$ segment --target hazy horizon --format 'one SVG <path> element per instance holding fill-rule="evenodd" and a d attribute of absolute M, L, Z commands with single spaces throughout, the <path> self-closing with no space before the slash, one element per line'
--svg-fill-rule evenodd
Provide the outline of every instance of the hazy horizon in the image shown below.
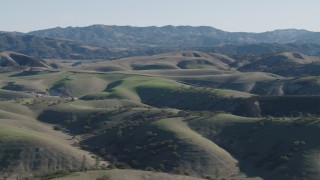
<path fill-rule="evenodd" d="M 320 17 L 320 13 L 317 12 L 317 8 L 320 7 L 320 1 L 308 0 L 302 2 L 298 0 L 284 0 L 280 2 L 275 0 L 246 0 L 239 2 L 235 2 L 231 0 L 191 0 L 187 1 L 179 0 L 169 0 L 155 1 L 141 0 L 137 1 L 129 0 L 119 0 L 115 1 L 111 0 L 93 0 L 89 1 L 85 0 L 75 0 L 61 1 L 63 0 L 49 1 L 34 0 L 24 1 L 13 0 L 2 2 L 4 8 L 0 13 L 3 18 L 0 21 L 0 31 L 9 31 L 26 32 L 57 27 L 82 27 L 97 24 L 124 26 L 126 25 L 142 27 L 149 26 L 164 26 L 169 25 L 178 26 L 182 25 L 197 26 L 209 26 L 229 32 L 263 32 L 281 29 L 302 29 L 320 32 L 320 25 L 317 21 Z"/>

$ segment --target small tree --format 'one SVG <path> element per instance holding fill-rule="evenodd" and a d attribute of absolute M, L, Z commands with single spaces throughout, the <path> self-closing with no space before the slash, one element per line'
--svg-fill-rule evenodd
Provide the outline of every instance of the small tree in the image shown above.
<path fill-rule="evenodd" d="M 82 158 L 81 169 L 82 171 L 86 171 L 87 169 L 86 165 L 87 163 L 87 158 L 84 154 Z"/>
<path fill-rule="evenodd" d="M 95 169 L 99 169 L 100 163 L 100 158 L 98 157 L 96 157 L 94 167 Z"/>

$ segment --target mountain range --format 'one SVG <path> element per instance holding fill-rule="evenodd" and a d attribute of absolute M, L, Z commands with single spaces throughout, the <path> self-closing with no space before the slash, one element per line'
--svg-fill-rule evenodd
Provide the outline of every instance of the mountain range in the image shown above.
<path fill-rule="evenodd" d="M 223 31 L 212 27 L 206 26 L 192 27 L 194 26 L 171 26 L 155 27 L 157 26 L 145 27 L 119 26 L 95 25 L 85 27 L 79 27 L 55 28 L 30 32 L 26 34 L 49 37 L 68 39 L 82 42 L 95 44 L 99 46 L 108 47 L 182 47 L 201 47 L 214 46 L 228 44 L 278 43 L 282 44 L 289 43 L 304 43 L 317 42 L 320 38 L 320 33 L 303 30 L 293 29 L 277 30 L 268 32 L 260 33 L 232 32 Z"/>
<path fill-rule="evenodd" d="M 320 165 L 318 161 L 320 154 L 320 147 L 318 137 L 320 133 L 320 45 L 317 41 L 319 33 L 302 30 L 279 30 L 263 33 L 231 33 L 208 27 L 175 26 L 155 27 L 133 27 L 96 25 L 82 28 L 58 28 L 27 33 L 11 32 L 0 32 L 0 179 L 92 179 L 155 180 L 232 179 L 265 180 L 320 179 Z"/>
<path fill-rule="evenodd" d="M 320 33 L 304 30 L 292 29 L 278 30 L 262 33 L 228 32 L 206 26 L 195 27 L 189 26 L 138 27 L 126 26 L 93 25 L 86 27 L 79 27 L 55 28 L 24 33 L 14 32 L 2 32 L 0 35 L 0 51 L 12 51 L 41 58 L 58 59 L 112 59 L 131 56 L 153 55 L 158 53 L 171 52 L 182 50 L 197 50 L 209 53 L 213 52 L 231 55 L 246 55 L 251 54 L 255 55 L 296 51 L 309 55 L 320 55 L 320 40 Z"/>

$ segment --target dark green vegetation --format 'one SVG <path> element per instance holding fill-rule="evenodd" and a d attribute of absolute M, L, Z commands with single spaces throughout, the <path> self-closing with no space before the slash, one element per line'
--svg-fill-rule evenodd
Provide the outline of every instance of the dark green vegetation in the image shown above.
<path fill-rule="evenodd" d="M 119 48 L 128 34 L 134 36 L 133 32 L 123 27 L 93 26 L 84 31 L 93 36 L 77 36 L 84 30 L 76 28 L 58 29 L 31 33 L 60 38 L 78 40 L 73 41 L 19 34 L 2 34 L 0 44 L 4 50 L 16 50 L 20 53 L 5 51 L 0 53 L 0 179 L 103 179 L 264 179 L 318 179 L 320 175 L 320 168 L 318 160 L 320 145 L 318 140 L 320 116 L 320 85 L 318 68 L 320 60 L 315 49 L 320 45 L 303 46 L 311 34 L 316 37 L 316 33 L 295 30 L 277 31 L 260 34 L 240 33 L 228 33 L 206 27 L 193 28 L 189 27 L 151 27 L 145 31 L 156 31 L 159 35 L 150 40 L 152 34 L 135 29 L 144 45 L 137 43 L 135 38 L 126 43 L 127 48 Z M 186 45 L 196 39 L 196 48 L 186 47 L 199 50 L 170 52 L 182 43 Z M 104 38 L 112 31 L 120 38 L 107 46 Z M 218 33 L 220 39 L 205 41 L 199 37 L 214 32 Z M 250 39 L 255 43 L 267 43 L 274 42 L 291 44 L 241 44 Z M 186 40 L 172 42 L 165 37 L 169 35 Z M 128 57 L 129 55 L 157 54 L 152 56 Z M 202 46 L 220 44 L 224 46 L 208 48 Z M 183 38 L 187 31 L 191 31 L 190 39 Z M 308 53 L 297 52 L 298 48 L 308 49 Z M 65 31 L 70 31 L 73 36 L 65 36 Z M 62 59 L 42 59 L 44 57 L 64 58 Z M 228 51 L 227 55 L 216 53 Z M 223 45 L 232 41 L 233 45 Z M 96 46 L 84 43 L 96 43 Z M 247 38 L 239 40 L 239 36 Z M 166 45 L 174 48 L 162 47 Z M 146 45 L 146 49 L 139 47 Z M 19 54 L 23 52 L 29 55 Z"/>

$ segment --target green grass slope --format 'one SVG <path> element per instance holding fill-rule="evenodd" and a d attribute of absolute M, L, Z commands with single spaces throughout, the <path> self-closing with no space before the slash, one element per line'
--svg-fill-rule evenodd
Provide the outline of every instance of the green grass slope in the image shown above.
<path fill-rule="evenodd" d="M 22 177 L 28 177 L 38 175 L 50 174 L 60 170 L 78 170 L 82 168 L 82 162 L 88 168 L 93 166 L 95 160 L 91 156 L 89 153 L 81 150 L 77 147 L 72 146 L 72 144 L 77 142 L 69 136 L 55 130 L 51 127 L 38 122 L 33 118 L 37 115 L 26 106 L 20 104 L 16 102 L 2 101 L 4 102 L 0 102 L 0 166 L 1 178 L 11 177 L 12 178 L 17 176 Z M 84 155 L 86 159 L 84 163 L 83 159 Z"/>
<path fill-rule="evenodd" d="M 159 107 L 168 107 L 187 110 L 214 110 L 218 111 L 220 110 L 233 111 L 237 108 L 238 100 L 237 98 L 247 98 L 252 96 L 250 94 L 237 91 L 206 88 L 197 87 L 183 84 L 173 80 L 156 77 L 138 76 L 134 75 L 134 76 L 124 78 L 113 82 L 108 85 L 106 91 L 94 94 L 87 95 L 82 98 L 83 100 L 104 99 L 109 99 L 113 98 L 122 99 L 126 99 L 143 103 L 149 105 Z"/>
<path fill-rule="evenodd" d="M 81 97 L 88 94 L 96 92 L 100 92 L 104 90 L 106 88 L 107 82 L 100 78 L 96 76 L 83 74 L 85 75 L 78 74 L 80 75 L 70 75 L 58 81 L 56 81 L 50 89 L 50 93 L 54 95 L 70 96 L 75 97 Z"/>
<path fill-rule="evenodd" d="M 34 95 L 27 93 L 21 92 L 17 92 L 13 91 L 5 90 L 0 89 L 0 99 L 3 100 L 10 100 L 20 98 L 30 98 L 34 97 Z"/>
<path fill-rule="evenodd" d="M 239 175 L 239 170 L 237 166 L 237 161 L 230 154 L 220 147 L 211 141 L 203 137 L 189 128 L 187 124 L 181 119 L 177 118 L 173 118 L 171 119 L 165 119 L 152 123 L 156 126 L 174 133 L 177 138 L 185 143 L 189 144 L 192 147 L 187 149 L 183 153 L 184 161 L 189 161 L 187 165 L 184 170 L 192 174 L 203 174 L 201 175 L 210 174 L 211 176 L 218 175 L 227 177 Z"/>
<path fill-rule="evenodd" d="M 75 67 L 76 69 L 100 71 L 100 72 L 123 71 L 133 70 L 137 71 L 146 70 L 155 70 L 190 69 L 205 69 L 222 70 L 226 70 L 230 67 L 225 63 L 219 60 L 222 59 L 227 59 L 225 58 L 215 57 L 201 52 L 193 51 L 183 51 L 181 52 L 177 52 L 160 54 L 152 56 L 131 57 L 110 61 L 101 61 L 90 63 L 88 63 Z"/>
<path fill-rule="evenodd" d="M 59 169 L 80 169 L 81 167 L 82 155 L 88 155 L 75 148 L 73 148 L 69 145 L 63 142 L 55 140 L 55 137 L 47 135 L 44 133 L 39 133 L 36 131 L 32 131 L 27 129 L 4 125 L 3 124 L 0 126 L 1 132 L 0 131 L 1 146 L 1 150 L 0 154 L 1 160 L 1 172 L 4 173 L 13 174 L 17 175 L 16 172 L 21 173 L 48 173 L 53 172 Z M 86 166 L 90 166 L 89 162 Z M 90 159 L 91 163 L 94 162 Z"/>
<path fill-rule="evenodd" d="M 218 176 L 224 177 L 239 176 L 239 170 L 236 166 L 237 161 L 221 148 L 193 131 L 180 119 L 158 119 L 177 116 L 177 111 L 170 110 L 140 107 L 108 107 L 102 108 L 101 106 L 95 107 L 93 105 L 104 102 L 101 100 L 96 101 L 77 101 L 50 107 L 37 118 L 42 121 L 60 126 L 81 139 L 81 146 L 89 151 L 94 152 L 118 167 L 125 168 L 130 167 L 140 169 L 154 169 L 166 172 L 171 172 L 201 177 L 209 176 L 213 177 Z"/>
<path fill-rule="evenodd" d="M 192 129 L 218 144 L 229 152 L 239 160 L 239 164 L 240 170 L 251 176 L 259 176 L 268 179 L 291 179 L 296 178 L 301 179 L 315 179 L 320 176 L 319 165 L 316 160 L 319 155 L 319 144 L 316 137 L 319 132 L 319 119 L 313 116 L 297 118 L 270 119 L 262 118 L 246 118 L 230 115 L 222 115 L 224 114 L 213 117 L 203 118 L 189 118 L 188 123 Z"/>

